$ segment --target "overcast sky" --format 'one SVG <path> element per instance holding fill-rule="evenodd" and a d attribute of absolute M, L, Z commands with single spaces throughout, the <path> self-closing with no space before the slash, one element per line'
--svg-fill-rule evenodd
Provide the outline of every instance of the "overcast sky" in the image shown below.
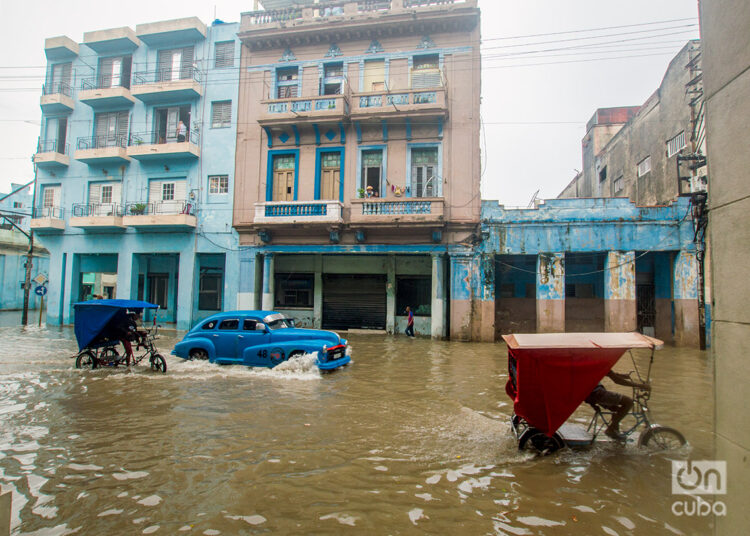
<path fill-rule="evenodd" d="M 631 0 L 627 2 L 604 0 L 478 0 L 482 10 L 483 66 L 482 86 L 484 135 L 481 140 L 483 159 L 482 198 L 496 199 L 507 206 L 526 206 L 537 189 L 541 198 L 555 197 L 581 168 L 581 143 L 586 123 L 596 108 L 642 104 L 658 86 L 669 62 L 689 38 L 698 38 L 697 0 Z M 114 2 L 71 0 L 20 1 L 0 0 L 0 18 L 6 23 L 0 35 L 0 192 L 9 192 L 11 182 L 23 183 L 33 179 L 31 155 L 35 152 L 41 117 L 39 99 L 44 81 L 44 38 L 63 34 L 82 43 L 83 32 L 151 22 L 195 15 L 208 24 L 216 17 L 228 22 L 239 21 L 241 11 L 253 10 L 253 0 L 213 3 L 191 0 L 170 3 L 141 0 Z"/>

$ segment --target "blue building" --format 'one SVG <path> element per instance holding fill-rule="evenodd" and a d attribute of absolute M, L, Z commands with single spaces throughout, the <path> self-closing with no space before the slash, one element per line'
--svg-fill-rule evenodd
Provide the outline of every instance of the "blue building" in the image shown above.
<path fill-rule="evenodd" d="M 29 186 L 25 187 L 21 184 L 12 183 L 10 193 L 0 193 L 0 239 L 0 310 L 14 310 L 23 308 L 23 299 L 24 293 L 23 286 L 26 274 L 26 264 L 29 245 L 28 231 L 32 204 L 32 195 Z M 34 278 L 41 274 L 46 277 L 49 266 L 48 252 L 37 242 L 34 249 L 31 277 Z M 36 308 L 39 303 L 38 298 L 32 295 L 28 305 L 32 308 Z"/>
<path fill-rule="evenodd" d="M 39 146 L 34 158 L 38 173 L 38 193 L 31 226 L 51 252 L 48 323 L 72 323 L 73 303 L 96 296 L 144 299 L 160 305 L 159 319 L 186 330 L 198 319 L 235 305 L 239 263 L 236 233 L 231 229 L 240 44 L 236 36 L 239 25 L 216 21 L 208 27 L 195 17 L 137 25 L 135 31 L 127 27 L 87 32 L 81 44 L 63 36 L 45 40 L 48 68 L 41 101 L 42 123 Z"/>

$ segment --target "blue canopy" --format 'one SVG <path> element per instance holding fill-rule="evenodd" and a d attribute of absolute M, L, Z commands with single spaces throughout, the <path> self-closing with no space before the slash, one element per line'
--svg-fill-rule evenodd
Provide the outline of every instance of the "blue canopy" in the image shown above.
<path fill-rule="evenodd" d="M 119 326 L 126 322 L 128 312 L 141 312 L 145 309 L 156 309 L 160 306 L 145 301 L 116 299 L 103 299 L 74 303 L 75 319 L 74 330 L 78 344 L 79 350 L 91 346 L 96 346 L 119 338 Z"/>

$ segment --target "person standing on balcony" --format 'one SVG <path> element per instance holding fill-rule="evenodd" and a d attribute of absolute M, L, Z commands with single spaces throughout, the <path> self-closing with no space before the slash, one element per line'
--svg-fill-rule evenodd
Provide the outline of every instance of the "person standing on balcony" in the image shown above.
<path fill-rule="evenodd" d="M 414 318 L 413 313 L 410 307 L 411 306 L 407 306 L 405 310 L 407 314 L 407 326 L 405 332 L 406 336 L 415 337 L 414 330 Z"/>
<path fill-rule="evenodd" d="M 187 128 L 183 121 L 181 120 L 180 120 L 177 127 L 177 141 L 179 142 L 183 142 L 186 140 Z"/>

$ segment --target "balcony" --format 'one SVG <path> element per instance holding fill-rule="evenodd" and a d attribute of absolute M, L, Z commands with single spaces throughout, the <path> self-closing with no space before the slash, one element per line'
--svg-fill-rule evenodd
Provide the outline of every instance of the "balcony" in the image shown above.
<path fill-rule="evenodd" d="M 122 209 L 119 204 L 111 203 L 102 203 L 100 204 L 74 204 L 72 210 L 72 215 L 69 221 L 70 226 L 80 228 L 87 230 L 103 230 L 107 231 L 120 230 L 125 230 L 126 228 L 122 221 Z"/>
<path fill-rule="evenodd" d="M 33 158 L 34 163 L 40 168 L 47 169 L 63 168 L 69 166 L 69 144 L 58 144 L 57 140 L 53 140 L 40 143 L 37 152 Z"/>
<path fill-rule="evenodd" d="M 125 164 L 129 163 L 131 159 L 127 156 L 127 136 L 96 136 L 92 137 L 84 137 L 78 138 L 77 148 L 73 157 L 77 160 L 89 164 Z"/>
<path fill-rule="evenodd" d="M 136 25 L 136 33 L 139 39 L 151 47 L 166 47 L 178 42 L 197 42 L 205 39 L 207 31 L 206 25 L 200 21 L 197 17 L 190 17 L 186 18 L 178 19 Z"/>
<path fill-rule="evenodd" d="M 200 136 L 199 132 L 191 130 L 188 134 L 186 141 L 180 142 L 173 140 L 167 140 L 157 132 L 151 132 L 133 133 L 130 137 L 130 141 L 127 151 L 128 156 L 143 162 L 169 160 L 179 160 L 181 159 L 192 160 L 200 158 Z"/>
<path fill-rule="evenodd" d="M 69 113 L 73 111 L 75 104 L 72 96 L 73 94 L 71 86 L 67 83 L 63 82 L 50 83 L 43 86 L 43 93 L 40 99 L 40 104 L 43 114 L 58 114 Z"/>
<path fill-rule="evenodd" d="M 156 103 L 165 104 L 181 102 L 200 98 L 203 92 L 201 84 L 202 77 L 200 71 L 191 65 L 183 65 L 178 71 L 168 67 L 153 71 L 136 72 L 133 74 L 131 91 L 132 95 L 148 105 Z"/>
<path fill-rule="evenodd" d="M 30 221 L 30 229 L 41 234 L 48 233 L 59 233 L 65 231 L 64 210 L 58 207 L 36 207 L 33 211 L 33 215 Z"/>
<path fill-rule="evenodd" d="M 339 95 L 328 95 L 308 97 L 299 97 L 284 99 L 267 99 L 261 101 L 262 109 L 257 122 L 263 126 L 272 126 L 297 123 L 340 122 L 349 116 L 349 99 L 347 94 Z"/>
<path fill-rule="evenodd" d="M 393 117 L 440 117 L 444 118 L 448 116 L 447 95 L 447 90 L 445 86 L 427 89 L 414 89 L 386 91 L 367 93 L 354 93 L 352 98 L 351 120 L 356 121 L 375 118 L 383 119 Z"/>
<path fill-rule="evenodd" d="M 330 200 L 320 201 L 268 202 L 255 204 L 255 211 L 254 224 L 268 226 L 298 224 L 310 225 L 315 224 L 322 224 L 329 225 L 342 223 L 342 202 Z"/>
<path fill-rule="evenodd" d="M 79 45 L 67 36 L 59 36 L 45 39 L 45 55 L 48 61 L 53 62 L 72 61 L 79 53 Z"/>
<path fill-rule="evenodd" d="M 129 87 L 129 81 L 121 80 L 120 77 L 114 77 L 110 74 L 87 78 L 82 80 L 81 89 L 78 95 L 80 101 L 90 106 L 95 110 L 104 110 L 131 106 L 135 103 L 135 99 L 131 94 Z"/>
<path fill-rule="evenodd" d="M 432 226 L 442 224 L 444 220 L 444 198 L 412 198 L 403 200 L 381 199 L 371 199 L 355 199 L 351 201 L 351 215 L 350 220 L 352 225 L 365 226 L 373 225 L 378 226 L 398 225 L 402 224 Z"/>
<path fill-rule="evenodd" d="M 196 207 L 194 203 L 176 200 L 150 203 L 140 202 L 127 204 L 122 219 L 124 225 L 141 230 L 191 230 L 197 227 Z"/>

